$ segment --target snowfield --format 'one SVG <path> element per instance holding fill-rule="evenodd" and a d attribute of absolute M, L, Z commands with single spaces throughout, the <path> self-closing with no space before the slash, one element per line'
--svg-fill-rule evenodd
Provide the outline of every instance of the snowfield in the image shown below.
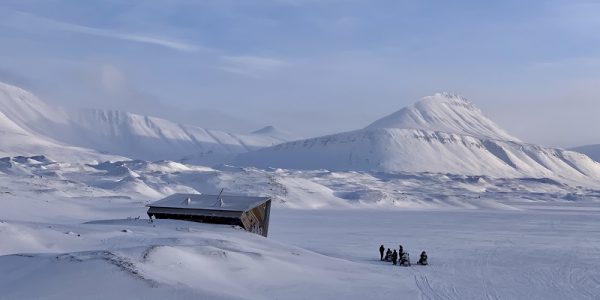
<path fill-rule="evenodd" d="M 518 178 L 506 179 L 477 176 L 425 173 L 392 173 L 271 170 L 229 167 L 210 168 L 171 162 L 122 161 L 91 164 L 57 162 L 42 156 L 0 159 L 0 271 L 0 299 L 181 299 L 198 298 L 221 299 L 304 299 L 308 298 L 385 299 L 399 296 L 411 299 L 597 299 L 600 263 L 600 189 L 574 186 L 548 179 Z M 161 220 L 150 223 L 145 214 L 145 204 L 173 192 L 215 191 L 222 187 L 235 194 L 270 194 L 275 197 L 270 234 L 268 239 L 228 226 Z M 429 251 L 431 266 L 395 267 L 378 260 L 377 247 L 382 243 L 394 249 L 401 242 L 415 260 L 421 250 Z"/>
<path fill-rule="evenodd" d="M 1 224 L 3 238 L 12 238 L 11 233 L 16 231 L 39 245 L 22 243 L 19 255 L 5 250 L 0 260 L 2 299 L 95 299 L 99 298 L 128 299 L 202 298 L 207 299 L 303 299 L 307 297 L 334 297 L 341 296 L 366 298 L 371 292 L 372 282 L 361 282 L 362 273 L 346 274 L 348 270 L 358 270 L 361 265 L 321 255 L 292 246 L 284 245 L 232 227 L 172 221 L 122 220 L 70 225 L 28 224 L 6 222 Z M 363 286 L 362 290 L 350 289 L 347 280 Z M 379 275 L 378 287 L 384 292 L 385 276 Z M 58 243 L 63 248 L 52 247 Z M 47 247 L 44 251 L 37 246 Z"/>
<path fill-rule="evenodd" d="M 357 211 L 277 211 L 272 239 L 282 240 L 325 255 L 364 265 L 362 269 L 356 271 L 366 275 L 370 273 L 383 274 L 391 281 L 386 289 L 389 293 L 385 294 L 373 287 L 373 299 L 386 299 L 390 297 L 405 299 L 597 299 L 600 294 L 600 236 L 598 232 L 600 209 L 599 203 L 573 204 L 556 207 L 544 203 L 533 207 L 527 204 L 519 211 L 478 210 L 474 211 L 383 211 L 379 210 Z M 410 252 L 413 264 L 422 250 L 428 250 L 430 266 L 396 267 L 378 261 L 377 247 L 381 242 L 387 247 L 396 247 L 400 243 Z"/>
<path fill-rule="evenodd" d="M 597 299 L 600 279 L 600 265 L 598 225 L 600 207 L 596 205 L 584 213 L 566 208 L 547 209 L 542 205 L 531 211 L 387 211 L 325 210 L 313 211 L 278 209 L 273 211 L 272 235 L 268 240 L 230 227 L 170 221 L 122 220 L 70 225 L 28 224 L 8 221 L 0 224 L 2 239 L 14 238 L 17 234 L 29 240 L 28 245 L 21 243 L 18 250 L 4 249 L 0 261 L 2 299 L 91 299 L 104 298 L 127 299 L 185 299 L 191 297 L 209 299 L 304 299 L 308 298 L 385 299 L 392 297 L 411 299 Z M 422 249 L 428 250 L 431 266 L 396 267 L 378 260 L 377 246 L 380 242 L 390 247 L 402 243 L 414 259 Z"/>
<path fill-rule="evenodd" d="M 279 207 L 307 209 L 330 208 L 401 208 L 424 209 L 457 208 L 478 208 L 515 209 L 510 203 L 524 201 L 571 201 L 600 199 L 599 184 L 591 186 L 577 185 L 546 178 L 498 178 L 486 176 L 458 175 L 453 174 L 400 172 L 396 173 L 314 170 L 298 170 L 243 168 L 230 166 L 208 167 L 190 165 L 169 161 L 151 162 L 136 160 L 97 163 L 93 164 L 56 162 L 44 156 L 0 158 L 0 177 L 7 183 L 0 182 L 0 187 L 7 196 L 18 194 L 40 200 L 48 200 L 46 209 L 53 209 L 51 202 L 60 201 L 71 203 L 73 198 L 85 202 L 90 198 L 117 202 L 121 199 L 135 200 L 142 205 L 175 193 L 218 193 L 223 187 L 229 194 L 270 196 Z M 31 212 L 26 212 L 18 216 L 20 220 L 27 220 Z M 8 198 L 4 201 L 19 201 L 18 197 Z"/>

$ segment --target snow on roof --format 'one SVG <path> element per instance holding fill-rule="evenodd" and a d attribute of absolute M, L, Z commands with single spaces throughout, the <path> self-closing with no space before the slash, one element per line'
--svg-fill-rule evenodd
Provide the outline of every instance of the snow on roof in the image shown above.
<path fill-rule="evenodd" d="M 234 211 L 247 211 L 265 202 L 271 198 L 267 197 L 236 196 L 224 195 L 190 194 L 177 193 L 155 202 L 149 205 L 149 207 L 174 208 L 211 210 Z"/>

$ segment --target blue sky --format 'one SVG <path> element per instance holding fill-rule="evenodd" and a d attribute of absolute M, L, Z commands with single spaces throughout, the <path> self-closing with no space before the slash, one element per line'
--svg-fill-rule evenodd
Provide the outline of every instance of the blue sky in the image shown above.
<path fill-rule="evenodd" d="M 464 95 L 507 130 L 527 141 L 562 147 L 600 142 L 598 114 L 600 110 L 600 1 L 363 1 L 341 0 L 204 1 L 114 0 L 105 1 L 25 0 L 2 0 L 0 9 L 0 79 L 32 90 L 46 100 L 69 106 L 114 108 L 161 116 L 188 123 L 235 131 L 245 131 L 272 124 L 303 136 L 311 136 L 359 128 L 424 96 L 443 90 Z"/>

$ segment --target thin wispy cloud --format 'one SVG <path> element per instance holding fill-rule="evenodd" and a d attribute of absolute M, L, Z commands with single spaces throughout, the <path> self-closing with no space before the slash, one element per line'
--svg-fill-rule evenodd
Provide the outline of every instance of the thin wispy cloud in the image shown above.
<path fill-rule="evenodd" d="M 222 70 L 227 72 L 254 78 L 259 78 L 276 72 L 291 64 L 290 63 L 280 59 L 267 57 L 251 56 L 222 56 L 223 65 L 221 67 Z"/>
<path fill-rule="evenodd" d="M 11 17 L 3 22 L 15 27 L 28 28 L 34 27 L 62 31 L 108 38 L 141 43 L 159 46 L 183 52 L 194 52 L 202 48 L 198 45 L 155 36 L 148 34 L 126 33 L 113 30 L 97 28 L 71 23 L 51 19 L 28 13 L 19 12 L 15 12 Z"/>

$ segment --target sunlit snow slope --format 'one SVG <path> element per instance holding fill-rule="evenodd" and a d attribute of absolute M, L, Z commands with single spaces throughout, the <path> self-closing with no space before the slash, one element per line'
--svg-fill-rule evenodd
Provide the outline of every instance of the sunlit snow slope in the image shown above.
<path fill-rule="evenodd" d="M 303 169 L 356 170 L 394 172 L 400 171 L 419 172 L 432 172 L 477 175 L 485 175 L 497 177 L 545 177 L 584 181 L 600 181 L 600 164 L 577 152 L 548 148 L 521 142 L 507 133 L 487 118 L 472 104 L 461 97 L 447 94 L 437 94 L 426 98 L 411 106 L 375 122 L 364 129 L 321 137 L 291 142 L 240 155 L 235 162 L 241 165 Z"/>
<path fill-rule="evenodd" d="M 31 127 L 27 126 L 27 122 L 37 122 L 38 120 L 53 119 L 57 122 L 64 122 L 64 117 L 61 112 L 50 109 L 35 98 L 31 99 L 31 94 L 21 89 L 1 83 L 0 84 L 0 156 L 25 155 L 32 155 L 45 154 L 55 159 L 73 161 L 91 161 L 113 159 L 121 159 L 123 157 L 101 154 L 93 150 L 67 145 L 35 132 Z"/>
<path fill-rule="evenodd" d="M 589 145 L 572 148 L 573 151 L 576 151 L 587 155 L 591 158 L 598 162 L 600 162 L 600 144 L 595 144 L 597 145 Z"/>
<path fill-rule="evenodd" d="M 484 115 L 481 110 L 476 107 L 470 102 L 461 96 L 444 93 L 438 93 L 434 95 L 426 97 L 413 105 L 407 107 L 374 122 L 366 128 L 369 129 L 388 128 L 411 129 L 420 129 L 430 131 L 438 131 L 478 137 L 512 141 L 520 141 L 515 137 L 513 137 Z"/>
<path fill-rule="evenodd" d="M 206 164 L 221 163 L 240 153 L 288 141 L 285 133 L 274 128 L 270 127 L 248 134 L 235 134 L 192 126 L 186 126 L 162 119 L 118 111 L 104 110 L 83 110 L 69 111 L 48 105 L 29 92 L 14 86 L 0 83 L 0 129 L 7 137 L 9 132 L 11 136 L 27 134 L 28 138 L 21 138 L 19 151 L 3 151 L 13 155 L 32 154 L 49 154 L 42 149 L 46 146 L 41 140 L 53 140 L 65 144 L 94 149 L 102 152 L 149 160 L 168 159 L 179 159 L 187 156 L 188 161 Z M 36 153 L 29 152 L 27 147 L 36 148 Z M 13 145 L 13 143 L 5 140 L 4 145 Z M 10 141 L 18 139 L 13 136 Z"/>

